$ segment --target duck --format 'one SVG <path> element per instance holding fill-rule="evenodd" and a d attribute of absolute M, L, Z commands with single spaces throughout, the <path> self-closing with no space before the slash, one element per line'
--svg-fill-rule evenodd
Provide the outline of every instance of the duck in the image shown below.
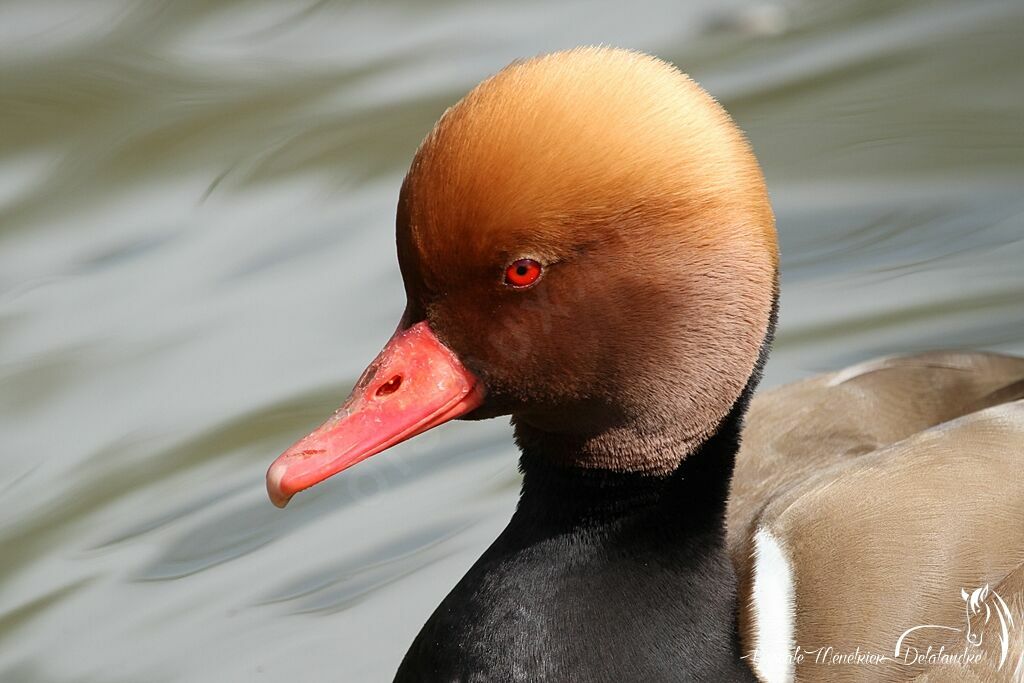
<path fill-rule="evenodd" d="M 333 416 L 274 460 L 265 477 L 271 502 L 282 508 L 299 492 L 444 422 L 510 416 L 523 479 L 518 504 L 507 526 L 429 617 L 398 667 L 395 681 L 693 681 L 898 680 L 940 675 L 949 658 L 896 663 L 892 645 L 906 629 L 929 624 L 955 630 L 983 585 L 1018 607 L 1024 554 L 1024 358 L 955 351 L 878 359 L 754 395 L 775 334 L 779 297 L 779 259 L 775 219 L 761 169 L 744 134 L 711 96 L 673 65 L 640 52 L 608 47 L 583 47 L 518 61 L 482 82 L 443 114 L 416 152 L 398 195 L 396 253 L 408 303 L 395 332 Z M 888 654 L 883 662 L 815 662 L 814 648 L 857 649 Z M 969 662 L 1012 675 L 1015 663 Z"/>

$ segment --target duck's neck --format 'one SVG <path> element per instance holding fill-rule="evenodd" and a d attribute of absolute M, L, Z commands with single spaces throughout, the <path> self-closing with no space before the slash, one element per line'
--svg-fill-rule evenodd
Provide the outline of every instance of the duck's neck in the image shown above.
<path fill-rule="evenodd" d="M 738 449 L 741 418 L 740 410 L 736 409 L 723 422 L 717 432 L 693 453 L 678 456 L 681 464 L 670 474 L 657 475 L 554 465 L 543 455 L 525 450 L 520 461 L 523 478 L 521 498 L 511 525 L 550 536 L 615 525 L 639 515 L 656 515 L 665 522 L 653 525 L 676 536 L 681 532 L 694 535 L 724 536 L 724 521 L 728 491 Z"/>
<path fill-rule="evenodd" d="M 735 577 L 725 549 L 724 519 L 728 489 L 738 444 L 745 399 L 727 416 L 716 433 L 671 474 L 660 476 L 552 466 L 541 454 L 525 451 L 521 461 L 524 477 L 520 505 L 506 529 L 433 614 L 407 654 L 396 680 L 520 680 L 704 680 L 754 680 L 740 656 L 735 621 Z"/>

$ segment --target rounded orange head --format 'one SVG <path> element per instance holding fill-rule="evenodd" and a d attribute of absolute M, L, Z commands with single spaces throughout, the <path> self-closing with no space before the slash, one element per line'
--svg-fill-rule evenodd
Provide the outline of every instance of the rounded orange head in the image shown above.
<path fill-rule="evenodd" d="M 358 384 L 346 411 L 285 454 L 267 476 L 278 501 L 345 466 L 444 419 L 512 414 L 520 444 L 574 466 L 660 473 L 671 471 L 716 428 L 747 385 L 770 327 L 776 292 L 777 253 L 773 216 L 760 169 L 743 135 L 712 97 L 671 65 L 641 53 L 608 48 L 581 48 L 515 63 L 481 84 L 444 114 L 417 152 L 400 194 L 397 225 L 398 255 L 408 297 L 407 311 L 395 339 L 407 346 L 411 329 L 444 352 L 424 365 L 396 363 L 390 345 Z M 336 436 L 360 418 L 350 409 L 356 399 L 383 415 L 405 415 L 370 447 L 345 441 L 343 458 L 324 433 Z M 434 392 L 413 383 L 442 366 L 459 380 L 436 383 Z M 288 482 L 301 465 L 314 474 Z"/>

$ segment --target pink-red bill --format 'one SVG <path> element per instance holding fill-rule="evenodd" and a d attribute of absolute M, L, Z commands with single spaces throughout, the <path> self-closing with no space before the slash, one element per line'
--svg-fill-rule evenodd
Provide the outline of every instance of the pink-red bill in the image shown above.
<path fill-rule="evenodd" d="M 476 377 L 464 367 L 454 353 L 438 340 L 425 321 L 396 332 L 357 383 L 346 402 L 323 424 L 278 457 L 267 472 L 267 487 L 271 502 L 283 508 L 295 493 L 310 487 L 398 443 L 476 409 L 483 401 L 483 390 Z"/>

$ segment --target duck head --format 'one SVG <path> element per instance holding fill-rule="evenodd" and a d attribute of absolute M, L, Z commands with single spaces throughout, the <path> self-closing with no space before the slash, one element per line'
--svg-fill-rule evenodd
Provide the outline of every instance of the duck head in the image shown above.
<path fill-rule="evenodd" d="M 482 83 L 443 115 L 417 152 L 401 189 L 397 217 L 398 257 L 407 295 L 407 308 L 395 335 L 362 376 L 345 405 L 327 422 L 278 458 L 266 475 L 271 500 L 282 507 L 293 494 L 403 440 L 446 421 L 511 415 L 520 447 L 563 466 L 658 474 L 671 472 L 716 429 L 748 384 L 769 330 L 775 297 L 777 256 L 773 216 L 760 169 L 745 138 L 722 108 L 693 81 L 665 62 L 643 54 L 608 48 L 582 48 L 515 63 Z"/>

